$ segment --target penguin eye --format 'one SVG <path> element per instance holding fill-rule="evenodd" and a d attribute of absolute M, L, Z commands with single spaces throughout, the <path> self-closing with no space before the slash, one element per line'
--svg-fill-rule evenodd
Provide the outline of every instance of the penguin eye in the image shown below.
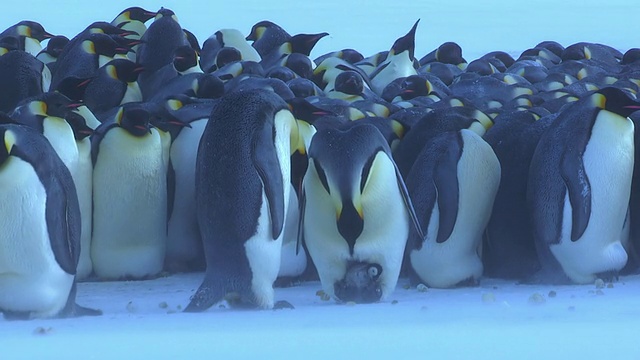
<path fill-rule="evenodd" d="M 377 268 L 378 267 L 372 266 L 368 268 L 368 273 L 371 278 L 376 278 L 378 276 L 379 272 Z"/>
<path fill-rule="evenodd" d="M 330 194 L 330 190 L 328 184 L 325 172 L 317 161 L 314 161 L 314 165 L 319 179 L 326 191 Z"/>
<path fill-rule="evenodd" d="M 377 151 L 373 153 L 373 154 L 366 162 L 363 167 L 362 172 L 360 186 L 360 192 L 362 193 L 367 182 L 372 165 L 378 152 Z"/>

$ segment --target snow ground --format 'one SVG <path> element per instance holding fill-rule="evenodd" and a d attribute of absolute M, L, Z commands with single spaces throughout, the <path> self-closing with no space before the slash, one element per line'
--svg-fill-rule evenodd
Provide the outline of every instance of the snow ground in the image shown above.
<path fill-rule="evenodd" d="M 596 289 L 594 285 L 576 286 L 524 286 L 497 280 L 485 280 L 480 287 L 421 292 L 400 286 L 386 303 L 349 306 L 321 300 L 315 295 L 320 283 L 308 283 L 298 287 L 276 290 L 276 299 L 287 299 L 295 306 L 294 310 L 266 311 L 215 309 L 199 314 L 176 313 L 178 305 L 184 307 L 201 281 L 202 274 L 190 274 L 137 282 L 79 283 L 78 304 L 103 309 L 102 317 L 18 322 L 0 321 L 0 359 L 94 359 L 139 358 L 172 359 L 223 355 L 233 359 L 295 355 L 306 358 L 343 359 L 367 358 L 498 359 L 640 359 L 637 331 L 640 326 L 640 276 L 624 277 L 611 288 Z M 155 10 L 162 6 L 174 9 L 184 27 L 194 32 L 201 43 L 217 29 L 232 27 L 247 33 L 258 20 L 269 19 L 281 25 L 291 33 L 328 31 L 330 35 L 318 43 L 312 57 L 343 48 L 355 48 L 366 55 L 389 48 L 396 38 L 406 33 L 417 18 L 422 19 L 417 32 L 416 56 L 421 57 L 446 41 L 457 41 L 462 47 L 465 58 L 470 61 L 492 50 L 503 50 L 515 55 L 543 40 L 555 40 L 566 46 L 579 41 L 602 42 L 624 51 L 639 46 L 640 23 L 637 19 L 640 2 L 629 0 L 510 1 L 502 0 L 448 2 L 429 0 L 404 4 L 386 0 L 362 2 L 338 0 L 303 3 L 295 0 L 237 1 L 232 3 L 169 0 L 161 2 L 151 0 L 102 2 L 61 0 L 31 0 L 27 3 L 3 6 L 0 27 L 5 28 L 23 19 L 38 20 L 49 32 L 72 36 L 94 21 L 111 19 L 125 7 L 136 5 Z M 542 295 L 546 303 L 534 305 L 528 299 L 535 293 Z M 548 296 L 551 290 L 556 291 L 556 297 Z"/>
<path fill-rule="evenodd" d="M 276 300 L 287 300 L 294 306 L 293 310 L 243 310 L 214 307 L 201 314 L 179 313 L 178 306 L 185 307 L 191 295 L 200 284 L 203 274 L 180 274 L 149 281 L 79 283 L 77 303 L 103 310 L 104 316 L 56 320 L 38 320 L 11 322 L 0 320 L 0 347 L 3 359 L 118 359 L 138 358 L 171 359 L 197 357 L 242 359 L 261 357 L 344 359 L 394 357 L 400 359 L 420 358 L 443 359 L 640 359 L 640 348 L 636 339 L 640 321 L 639 290 L 640 276 L 624 276 L 610 288 L 597 289 L 595 285 L 551 286 L 516 285 L 512 282 L 485 278 L 479 287 L 442 290 L 432 289 L 422 292 L 415 288 L 405 289 L 406 281 L 401 280 L 397 289 L 386 302 L 367 305 L 347 305 L 321 299 L 315 292 L 321 288 L 319 282 L 309 282 L 296 287 L 276 289 Z M 542 304 L 531 300 L 533 294 L 539 294 L 544 299 Z"/>

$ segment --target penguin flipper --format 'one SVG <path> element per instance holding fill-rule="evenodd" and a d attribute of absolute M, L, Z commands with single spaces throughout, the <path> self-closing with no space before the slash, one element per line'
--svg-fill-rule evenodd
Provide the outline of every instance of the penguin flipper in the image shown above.
<path fill-rule="evenodd" d="M 284 196 L 283 179 L 275 147 L 273 143 L 273 127 L 268 125 L 262 128 L 254 137 L 252 144 L 252 161 L 255 168 L 262 181 L 263 186 L 268 202 L 270 214 L 273 240 L 277 239 L 282 232 L 284 225 L 285 213 Z"/>
<path fill-rule="evenodd" d="M 394 161 L 394 166 L 395 170 L 396 178 L 400 192 L 402 196 L 404 204 L 406 209 L 409 214 L 411 221 L 419 237 L 423 242 L 425 235 L 419 221 L 414 207 L 412 201 L 410 197 L 405 183 L 399 170 Z"/>
<path fill-rule="evenodd" d="M 575 151 L 574 148 L 569 146 L 566 150 L 561 159 L 560 168 L 560 173 L 567 189 L 572 211 L 572 220 L 571 241 L 577 241 L 584 233 L 589 222 L 591 210 L 591 189 L 589 180 L 584 165 L 582 156 Z"/>
<path fill-rule="evenodd" d="M 299 210 L 298 227 L 296 247 L 296 255 L 300 254 L 299 253 L 300 247 L 304 239 L 304 218 L 306 206 L 306 193 L 303 186 L 301 186 L 299 201 Z"/>
<path fill-rule="evenodd" d="M 171 217 L 173 209 L 174 204 L 176 176 L 174 168 L 170 158 L 168 166 L 166 183 L 167 187 L 167 231 L 168 229 L 168 222 Z"/>
<path fill-rule="evenodd" d="M 100 143 L 109 130 L 114 127 L 118 127 L 118 124 L 114 122 L 104 123 L 98 126 L 92 134 L 90 138 L 91 148 L 91 157 L 93 166 L 95 166 L 98 155 Z"/>
<path fill-rule="evenodd" d="M 448 239 L 453 231 L 458 214 L 459 194 L 459 187 L 457 171 L 457 165 L 462 153 L 462 149 L 460 145 L 463 142 L 458 131 L 454 133 L 458 141 L 446 141 L 446 146 L 434 169 L 433 181 L 437 192 L 437 200 L 439 212 L 439 226 L 436 241 L 441 244 Z"/>
<path fill-rule="evenodd" d="M 80 251 L 80 212 L 76 193 L 71 182 L 71 176 L 67 171 L 70 184 L 66 187 L 58 182 L 58 189 L 52 189 L 52 191 L 47 191 L 47 195 L 45 216 L 51 245 L 56 261 L 64 272 L 72 275 L 76 274 L 76 270 L 79 259 Z"/>

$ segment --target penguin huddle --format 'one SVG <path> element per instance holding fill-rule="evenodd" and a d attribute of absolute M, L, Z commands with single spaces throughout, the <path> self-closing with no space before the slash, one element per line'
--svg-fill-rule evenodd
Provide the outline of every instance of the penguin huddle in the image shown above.
<path fill-rule="evenodd" d="M 101 314 L 75 303 L 76 281 L 150 279 L 167 272 L 204 271 L 204 280 L 184 311 L 201 312 L 221 301 L 266 309 L 292 306 L 276 299 L 274 288 L 319 278 L 324 292 L 339 302 L 368 303 L 387 300 L 401 277 L 436 288 L 476 285 L 484 275 L 530 283 L 587 283 L 638 271 L 640 242 L 640 170 L 634 166 L 638 144 L 633 125 L 640 120 L 640 49 L 623 53 L 606 45 L 582 42 L 566 47 L 549 40 L 524 51 L 517 59 L 498 50 L 467 63 L 458 44 L 446 42 L 420 59 L 414 57 L 418 21 L 387 50 L 365 57 L 353 48 L 336 51 L 311 59 L 310 52 L 327 33 L 291 35 L 272 21 L 257 22 L 246 37 L 237 29 L 220 29 L 202 43 L 178 21 L 176 14 L 168 8 L 151 11 L 131 6 L 109 21 L 96 21 L 72 38 L 48 33 L 38 22 L 22 21 L 0 33 L 0 163 L 3 232 L 0 238 L 0 310 L 7 319 Z"/>

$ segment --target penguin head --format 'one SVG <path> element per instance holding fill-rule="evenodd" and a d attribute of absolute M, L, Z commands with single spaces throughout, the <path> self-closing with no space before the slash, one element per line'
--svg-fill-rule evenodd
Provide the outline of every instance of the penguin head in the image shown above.
<path fill-rule="evenodd" d="M 286 33 L 286 31 L 276 24 L 270 21 L 265 20 L 257 23 L 253 25 L 249 35 L 245 39 L 248 41 L 257 41 L 263 37 L 267 31 L 280 32 Z"/>
<path fill-rule="evenodd" d="M 414 59 L 415 41 L 415 35 L 418 24 L 420 20 L 419 18 L 414 24 L 410 31 L 405 35 L 397 39 L 392 46 L 390 51 L 390 55 L 398 55 L 406 51 L 408 52 L 409 59 Z"/>
<path fill-rule="evenodd" d="M 107 72 L 111 78 L 119 80 L 124 82 L 131 83 L 137 81 L 139 75 L 144 69 L 141 65 L 131 61 L 127 59 L 114 59 L 107 63 L 104 67 Z"/>
<path fill-rule="evenodd" d="M 349 245 L 351 254 L 357 239 L 364 229 L 365 215 L 362 203 L 363 198 L 367 196 L 370 189 L 367 186 L 371 177 L 376 176 L 380 162 L 376 160 L 381 156 L 389 156 L 390 150 L 386 141 L 377 128 L 369 124 L 350 123 L 345 129 L 326 128 L 320 129 L 313 137 L 308 151 L 309 161 L 309 167 L 307 175 L 317 180 L 322 188 L 317 190 L 323 192 L 330 198 L 335 210 L 337 230 Z"/>
<path fill-rule="evenodd" d="M 176 70 L 181 73 L 193 67 L 198 65 L 198 57 L 196 51 L 188 45 L 184 45 L 179 47 L 174 50 L 173 59 L 173 64 Z"/>
<path fill-rule="evenodd" d="M 411 75 L 404 79 L 401 84 L 401 89 L 400 95 L 403 100 L 409 100 L 419 96 L 425 96 L 431 93 L 433 89 L 433 85 L 429 80 L 417 75 Z"/>
<path fill-rule="evenodd" d="M 295 97 L 304 98 L 310 96 L 317 96 L 321 95 L 321 91 L 315 84 L 315 83 L 308 79 L 302 78 L 295 78 L 286 83 L 293 93 Z"/>
<path fill-rule="evenodd" d="M 18 37 L 14 36 L 8 35 L 1 38 L 0 39 L 0 56 L 5 54 L 9 52 L 9 51 L 13 51 L 21 49 L 20 45 L 20 41 Z"/>
<path fill-rule="evenodd" d="M 61 54 L 65 46 L 69 43 L 69 39 L 65 36 L 60 35 L 50 38 L 44 51 L 56 59 Z"/>
<path fill-rule="evenodd" d="M 270 68 L 265 77 L 271 78 L 275 78 L 283 81 L 288 83 L 290 81 L 298 77 L 294 71 L 287 67 L 281 66 L 275 66 Z"/>
<path fill-rule="evenodd" d="M 68 113 L 73 110 L 81 106 L 82 104 L 76 101 L 72 101 L 71 99 L 59 92 L 48 92 L 39 96 L 38 98 L 44 105 L 44 109 L 47 116 L 52 116 L 61 118 L 65 118 Z"/>
<path fill-rule="evenodd" d="M 18 35 L 33 38 L 39 41 L 44 41 L 42 40 L 49 39 L 55 35 L 48 33 L 40 23 L 33 21 L 22 21 L 17 24 L 18 26 Z"/>
<path fill-rule="evenodd" d="M 148 110 L 143 107 L 141 103 L 128 103 L 121 107 L 116 115 L 115 120 L 118 125 L 134 136 L 138 137 L 142 137 L 150 133 L 151 133 L 151 127 L 150 120 L 151 116 Z"/>
<path fill-rule="evenodd" d="M 592 98 L 596 103 L 596 106 L 600 108 L 617 114 L 624 117 L 628 117 L 634 112 L 640 110 L 640 102 L 636 100 L 631 96 L 626 91 L 616 87 L 605 87 L 593 93 Z"/>
<path fill-rule="evenodd" d="M 89 25 L 84 31 L 90 34 L 101 34 L 110 35 L 123 36 L 121 37 L 132 35 L 139 35 L 138 33 L 118 27 L 110 23 L 102 21 L 98 21 Z"/>
<path fill-rule="evenodd" d="M 16 144 L 17 140 L 17 134 L 11 130 L 9 126 L 3 125 L 0 128 L 0 133 L 3 139 L 3 146 L 0 147 L 0 165 L 5 163 L 11 154 L 13 149 Z M 0 113 L 0 123 L 5 124 L 4 119 L 7 115 L 3 113 Z"/>
<path fill-rule="evenodd" d="M 364 81 L 361 75 L 357 72 L 351 70 L 343 71 L 335 78 L 334 89 L 343 93 L 353 95 L 359 95 L 363 93 L 364 89 Z"/>
<path fill-rule="evenodd" d="M 222 47 L 216 55 L 215 64 L 215 68 L 211 68 L 206 71 L 209 72 L 214 71 L 223 67 L 228 64 L 240 61 L 242 60 L 242 55 L 240 51 L 234 47 Z"/>
<path fill-rule="evenodd" d="M 202 50 L 202 49 L 196 36 L 191 31 L 184 29 L 183 29 L 187 42 L 191 48 L 195 51 L 197 56 L 199 56 Z"/>
<path fill-rule="evenodd" d="M 210 74 L 202 74 L 198 79 L 195 84 L 196 88 L 193 95 L 199 98 L 215 99 L 221 97 L 224 93 L 224 83 L 221 79 L 214 75 Z"/>
<path fill-rule="evenodd" d="M 319 40 L 326 36 L 330 35 L 324 31 L 323 33 L 313 34 L 298 34 L 290 38 L 288 42 L 290 45 L 290 53 L 299 53 L 308 56 Z"/>
<path fill-rule="evenodd" d="M 624 53 L 623 57 L 620 63 L 621 65 L 625 65 L 632 64 L 640 60 L 640 48 L 632 48 L 630 49 Z"/>
<path fill-rule="evenodd" d="M 87 87 L 91 82 L 94 78 L 82 78 L 75 76 L 69 76 L 62 79 L 55 90 L 56 91 L 71 99 L 75 101 L 80 101 L 84 99 L 85 92 Z"/>
<path fill-rule="evenodd" d="M 66 115 L 65 119 L 70 126 L 74 134 L 74 138 L 78 141 L 82 140 L 93 134 L 94 130 L 88 126 L 85 119 L 81 114 L 74 112 L 70 112 Z"/>
<path fill-rule="evenodd" d="M 156 16 L 156 13 L 139 7 L 129 7 L 121 12 L 111 23 L 116 23 L 116 26 L 121 27 L 125 22 L 134 21 L 138 21 L 144 23 Z"/>
<path fill-rule="evenodd" d="M 347 270 L 344 278 L 334 284 L 334 291 L 335 295 L 340 301 L 345 302 L 352 301 L 356 303 L 371 303 L 379 301 L 382 295 L 382 289 L 378 281 L 383 270 L 379 264 L 373 264 L 361 262 L 353 262 L 347 265 Z"/>
<path fill-rule="evenodd" d="M 283 65 L 288 68 L 292 70 L 299 76 L 305 78 L 311 78 L 313 73 L 313 65 L 309 57 L 300 53 L 293 53 L 285 58 Z"/>
<path fill-rule="evenodd" d="M 154 22 L 155 21 L 157 21 L 163 18 L 169 18 L 175 21 L 175 22 L 179 22 L 177 17 L 173 11 L 169 9 L 162 7 L 161 7 L 156 14 Z"/>

